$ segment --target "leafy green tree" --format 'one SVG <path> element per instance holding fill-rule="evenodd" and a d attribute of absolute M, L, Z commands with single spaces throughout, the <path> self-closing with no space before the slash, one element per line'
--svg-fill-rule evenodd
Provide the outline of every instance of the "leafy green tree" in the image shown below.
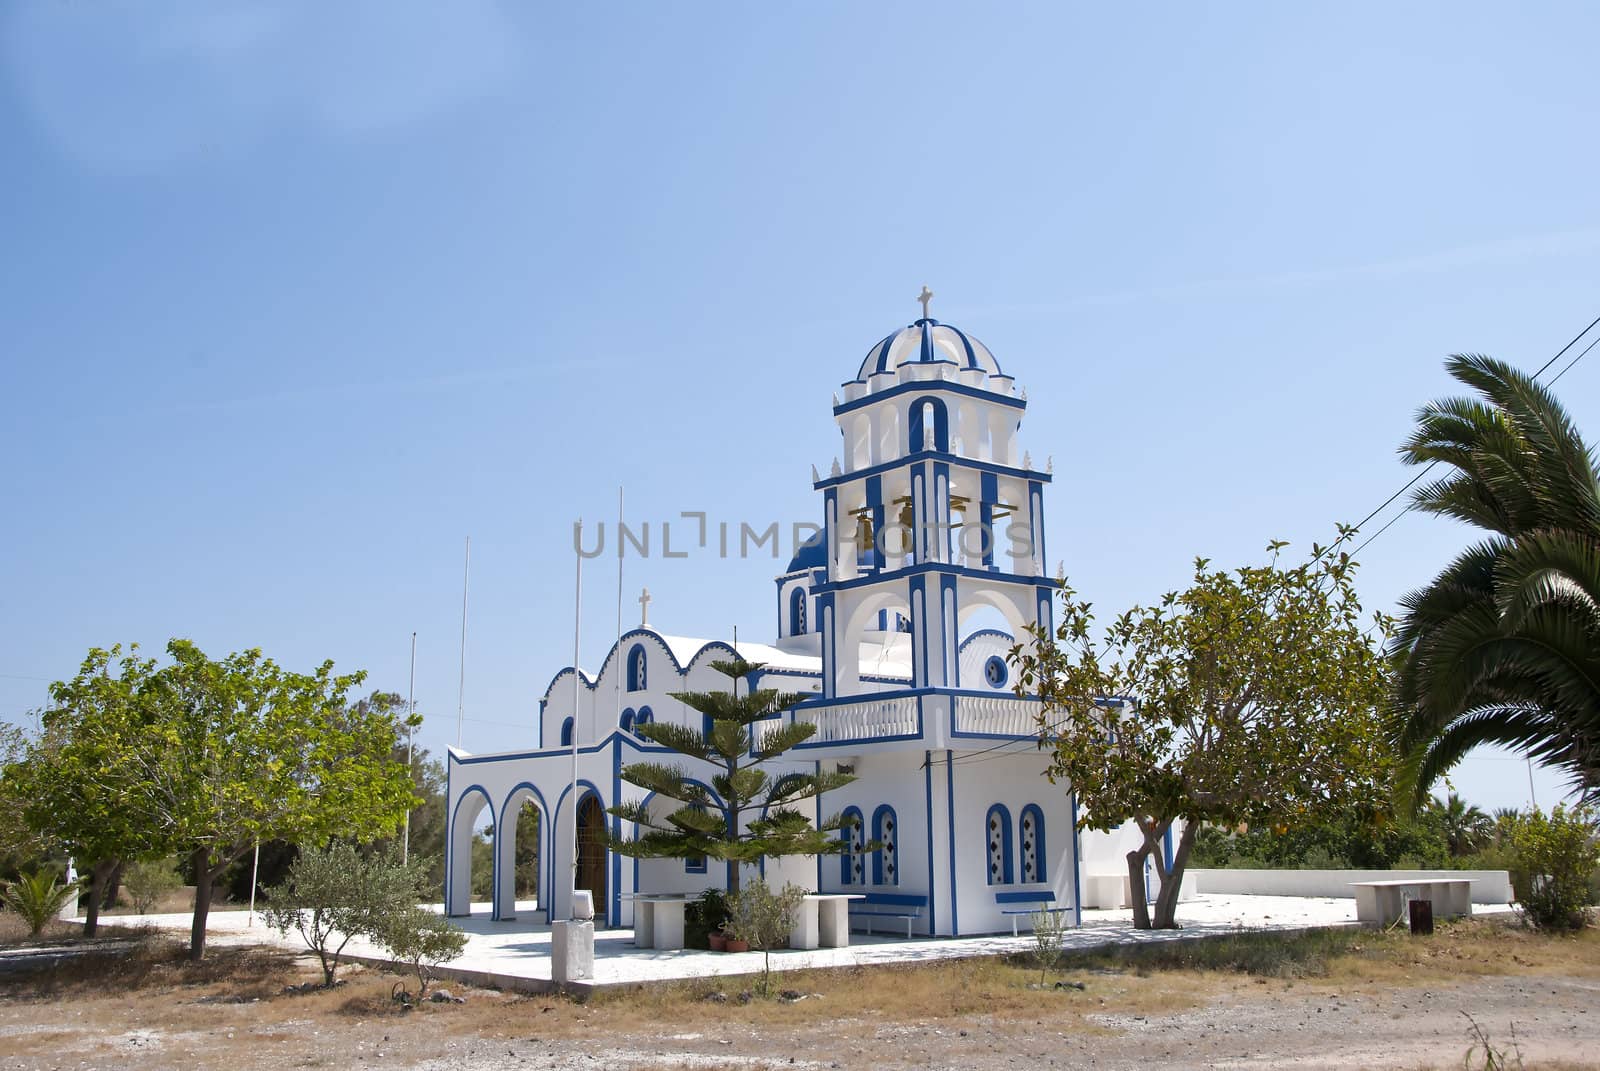
<path fill-rule="evenodd" d="M 263 916 L 269 925 L 286 935 L 295 930 L 320 960 L 326 988 L 334 986 L 339 961 L 349 941 L 358 936 L 381 940 L 394 931 L 397 920 L 415 907 L 422 880 L 419 867 L 401 863 L 398 852 L 364 853 L 342 840 L 326 847 L 304 846 L 283 883 L 269 888 Z"/>
<path fill-rule="evenodd" d="M 443 873 L 446 833 L 446 775 L 443 763 L 432 757 L 425 748 L 414 747 L 411 754 L 412 793 L 419 801 L 411 810 L 409 844 L 409 855 L 423 860 L 426 865 L 426 886 L 423 896 L 435 899 L 442 899 Z M 402 739 L 396 746 L 394 759 L 404 765 L 408 752 Z M 400 845 L 400 834 L 377 841 L 380 846 Z M 473 867 L 473 875 L 486 874 L 475 856 Z M 524 827 L 535 824 L 523 822 L 518 827 L 519 846 L 524 836 Z M 404 706 L 396 695 L 397 710 Z"/>
<path fill-rule="evenodd" d="M 1600 829 L 1593 808 L 1580 807 L 1570 810 L 1559 804 L 1548 816 L 1536 809 L 1518 818 L 1512 826 L 1511 841 L 1520 868 L 1526 873 L 1529 886 L 1519 905 L 1525 918 L 1537 928 L 1581 930 L 1591 919 L 1591 885 L 1600 862 Z"/>
<path fill-rule="evenodd" d="M 418 1002 L 424 998 L 438 966 L 460 957 L 468 942 L 467 935 L 440 915 L 412 904 L 407 909 L 391 914 L 377 938 L 396 961 L 409 967 L 419 981 Z"/>
<path fill-rule="evenodd" d="M 414 801 L 406 768 L 392 759 L 402 723 L 393 711 L 346 701 L 349 690 L 363 681 L 364 673 L 334 676 L 330 661 L 309 674 L 289 672 L 252 649 L 215 662 L 187 640 L 174 640 L 167 646 L 174 663 L 158 672 L 151 689 L 150 726 L 134 752 L 142 767 L 144 794 L 168 843 L 188 855 L 197 883 L 189 957 L 202 959 L 213 883 L 258 841 L 279 838 L 307 845 L 339 838 L 365 840 L 394 831 Z"/>
<path fill-rule="evenodd" d="M 1542 763 L 1564 768 L 1586 800 L 1600 800 L 1600 475 L 1594 456 L 1553 394 L 1525 374 L 1491 357 L 1456 355 L 1447 362 L 1449 373 L 1480 396 L 1434 401 L 1419 412 L 1417 428 L 1400 452 L 1410 464 L 1442 464 L 1454 471 L 1414 492 L 1412 508 L 1466 522 L 1486 532 L 1487 537 L 1458 556 L 1429 585 L 1407 595 L 1397 637 L 1398 662 L 1391 735 L 1406 761 L 1402 771 L 1414 804 L 1421 804 L 1432 784 L 1475 746 L 1493 743 L 1522 751 Z"/>
<path fill-rule="evenodd" d="M 144 700 L 156 673 L 154 661 L 138 657 L 137 646 L 91 649 L 73 680 L 51 684 L 51 705 L 41 713 L 41 736 L 24 759 L 6 768 L 11 791 L 22 797 L 22 814 L 27 825 L 71 856 L 89 879 L 84 934 L 95 937 L 101 908 L 108 900 L 108 885 L 123 860 L 163 851 L 166 834 L 152 815 L 136 744 L 147 722 Z"/>
<path fill-rule="evenodd" d="M 19 876 L 23 871 L 40 863 L 57 848 L 42 831 L 27 821 L 26 810 L 28 791 L 19 774 L 27 772 L 16 768 L 33 753 L 35 745 L 34 737 L 20 726 L 7 722 L 0 722 L 0 875 Z"/>
<path fill-rule="evenodd" d="M 182 888 L 182 881 L 170 857 L 135 861 L 125 872 L 124 883 L 137 911 L 142 915 L 150 913 L 164 897 Z"/>
<path fill-rule="evenodd" d="M 610 848 L 629 857 L 708 858 L 725 862 L 727 891 L 740 890 L 740 867 L 766 857 L 837 854 L 845 847 L 836 835 L 844 820 L 837 814 L 816 825 L 793 805 L 853 782 L 854 776 L 830 772 L 772 774 L 765 768 L 816 732 L 814 723 L 781 724 L 781 714 L 802 697 L 762 688 L 739 695 L 738 684 L 763 666 L 736 658 L 711 664 L 733 682 L 733 691 L 674 693 L 674 697 L 707 718 L 709 730 L 666 722 L 650 722 L 636 727 L 635 733 L 711 768 L 709 782 L 720 803 L 681 766 L 656 763 L 629 764 L 620 772 L 623 780 L 680 805 L 662 818 L 638 802 L 612 806 L 608 813 L 639 826 L 643 833 L 635 839 L 610 839 Z M 777 719 L 776 728 L 761 725 Z"/>
<path fill-rule="evenodd" d="M 31 936 L 38 937 L 50 920 L 58 916 L 66 905 L 80 892 L 76 883 L 57 885 L 55 873 L 50 870 L 42 869 L 22 876 L 15 882 L 6 883 L 0 893 L 0 903 L 20 916 L 29 927 Z"/>
<path fill-rule="evenodd" d="M 1313 561 L 1288 568 L 1278 563 L 1283 544 L 1274 542 L 1269 564 L 1221 572 L 1199 558 L 1191 587 L 1121 614 L 1097 640 L 1091 604 L 1078 600 L 1064 581 L 1057 628 L 1033 628 L 1034 648 L 1014 647 L 1018 694 L 1042 698 L 1041 746 L 1051 751 L 1050 778 L 1070 785 L 1082 804 L 1080 827 L 1110 831 L 1131 818 L 1142 838 L 1126 858 L 1131 883 L 1141 888 L 1147 860 L 1153 862 L 1161 883 L 1153 920 L 1142 897 L 1133 897 L 1136 927 L 1172 928 L 1183 872 L 1202 824 L 1285 827 L 1381 800 L 1386 772 L 1378 712 L 1387 681 L 1382 655 L 1366 625 L 1353 586 L 1354 562 L 1315 547 Z M 1182 827 L 1170 868 L 1158 846 L 1179 821 Z"/>

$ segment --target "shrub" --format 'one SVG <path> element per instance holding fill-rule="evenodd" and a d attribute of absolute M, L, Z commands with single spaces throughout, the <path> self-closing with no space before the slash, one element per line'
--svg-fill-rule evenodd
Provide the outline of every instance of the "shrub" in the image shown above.
<path fill-rule="evenodd" d="M 770 952 L 773 947 L 784 947 L 792 929 L 796 911 L 806 894 L 805 890 L 792 884 L 786 885 L 780 893 L 773 893 L 762 878 L 750 880 L 739 892 L 728 894 L 726 898 L 729 915 L 725 928 L 732 938 L 749 942 L 752 947 L 761 949 L 765 954 L 761 990 L 763 994 L 771 992 Z"/>
<path fill-rule="evenodd" d="M 379 941 L 396 961 L 409 967 L 419 980 L 418 1000 L 423 1000 L 437 967 L 460 956 L 468 941 L 467 935 L 440 916 L 420 907 L 414 905 L 391 914 L 378 937 Z"/>
<path fill-rule="evenodd" d="M 352 937 L 365 936 L 381 940 L 396 918 L 416 906 L 423 874 L 421 861 L 403 865 L 396 850 L 366 856 L 350 844 L 336 843 L 327 848 L 305 847 L 290 868 L 284 883 L 266 890 L 268 902 L 263 914 L 267 922 L 285 936 L 293 928 L 317 954 L 323 969 L 325 986 L 332 987 L 342 951 Z"/>
<path fill-rule="evenodd" d="M 700 896 L 687 905 L 685 915 L 685 947 L 698 948 L 708 948 L 708 934 L 723 930 L 729 916 L 726 896 L 721 889 L 706 889 Z"/>
<path fill-rule="evenodd" d="M 1538 929 L 1582 929 L 1590 918 L 1591 880 L 1600 861 L 1600 844 L 1596 840 L 1596 819 L 1593 811 L 1581 806 L 1570 811 L 1560 804 L 1548 816 L 1537 810 L 1519 817 L 1511 832 L 1511 842 L 1521 870 L 1527 875 L 1528 889 L 1518 904 L 1525 919 Z"/>
<path fill-rule="evenodd" d="M 29 927 L 31 936 L 38 937 L 46 925 L 60 914 L 64 907 L 79 895 L 79 886 L 75 883 L 57 885 L 53 871 L 40 869 L 21 876 L 16 882 L 6 883 L 0 894 L 0 902 L 20 916 Z"/>
<path fill-rule="evenodd" d="M 1041 972 L 1040 985 L 1044 984 L 1047 973 L 1058 964 L 1063 954 L 1067 925 L 1065 912 L 1041 909 L 1033 912 L 1029 916 L 1033 931 L 1034 944 L 1030 954 Z"/>
<path fill-rule="evenodd" d="M 164 897 L 182 888 L 182 880 L 171 859 L 164 858 L 153 860 L 138 860 L 128 866 L 124 871 L 122 883 L 127 890 L 136 910 L 142 915 L 149 914 Z"/>

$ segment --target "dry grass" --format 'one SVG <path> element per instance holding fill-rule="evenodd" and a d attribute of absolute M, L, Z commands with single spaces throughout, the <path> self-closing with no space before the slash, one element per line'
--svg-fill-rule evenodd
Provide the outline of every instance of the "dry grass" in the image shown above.
<path fill-rule="evenodd" d="M 1533 934 L 1496 919 L 1443 925 L 1433 938 L 1343 930 L 1114 948 L 1071 957 L 1051 976 L 1084 985 L 1084 989 L 1040 990 L 1036 967 L 998 958 L 785 973 L 775 986 L 809 995 L 799 1002 L 737 1001 L 744 977 L 605 990 L 586 1000 L 474 990 L 445 983 L 468 1002 L 404 1010 L 389 998 L 398 976 L 363 967 L 345 967 L 337 989 L 289 993 L 284 989 L 320 978 L 313 962 L 287 951 L 215 946 L 201 965 L 187 963 L 182 944 L 169 935 L 98 947 L 46 973 L 0 974 L 0 1047 L 22 1067 L 41 1066 L 65 1051 L 93 1067 L 112 1062 L 130 1069 L 170 1066 L 192 1051 L 213 1065 L 242 1067 L 349 1066 L 331 1054 L 384 1052 L 402 1063 L 551 1043 L 612 1044 L 626 1037 L 643 1046 L 684 1033 L 716 1038 L 795 1036 L 865 1039 L 910 1029 L 953 1032 L 976 1023 L 1019 1037 L 1037 1029 L 1087 1036 L 1113 1032 L 1101 1016 L 1157 1016 L 1217 1001 L 1268 1000 L 1291 989 L 1385 990 L 1401 986 L 1446 986 L 1489 974 L 1546 974 L 1588 978 L 1600 976 L 1600 930 L 1562 939 Z M 732 998 L 725 1004 L 706 999 L 718 987 Z"/>

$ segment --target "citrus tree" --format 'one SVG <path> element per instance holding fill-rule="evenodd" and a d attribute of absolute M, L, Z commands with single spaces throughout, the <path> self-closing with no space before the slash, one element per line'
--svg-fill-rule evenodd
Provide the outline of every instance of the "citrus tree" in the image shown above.
<path fill-rule="evenodd" d="M 1132 896 L 1136 927 L 1173 928 L 1182 875 L 1202 823 L 1289 826 L 1331 814 L 1358 801 L 1379 805 L 1387 778 L 1380 719 L 1387 675 L 1379 643 L 1387 622 L 1380 616 L 1365 622 L 1353 585 L 1354 561 L 1314 547 L 1313 560 L 1292 567 L 1280 564 L 1281 542 L 1273 542 L 1268 563 L 1225 571 L 1197 558 L 1192 585 L 1149 606 L 1134 606 L 1097 635 L 1092 607 L 1062 581 L 1059 623 L 1053 630 L 1035 626 L 1032 649 L 1019 644 L 1010 653 L 1018 668 L 1016 692 L 1042 698 L 1040 746 L 1051 753 L 1050 778 L 1069 785 L 1080 801 L 1080 828 L 1110 831 L 1132 819 L 1142 837 L 1126 858 L 1132 890 L 1142 889 L 1147 862 L 1152 862 L 1161 882 L 1153 919 L 1142 894 Z M 1174 826 L 1182 826 L 1170 866 L 1160 846 Z"/>

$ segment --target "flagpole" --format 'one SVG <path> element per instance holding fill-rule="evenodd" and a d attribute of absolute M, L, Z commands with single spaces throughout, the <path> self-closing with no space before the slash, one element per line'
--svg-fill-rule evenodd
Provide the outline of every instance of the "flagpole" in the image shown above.
<path fill-rule="evenodd" d="M 460 663 L 458 687 L 458 719 L 457 748 L 461 748 L 464 719 L 464 689 L 469 581 L 470 577 L 470 534 L 466 539 L 464 568 Z"/>
<path fill-rule="evenodd" d="M 616 644 L 613 653 L 620 658 L 620 642 L 623 632 L 623 552 L 624 542 L 621 534 L 624 515 L 624 488 L 619 484 L 618 503 L 617 552 L 617 561 Z M 615 704 L 614 719 L 620 726 L 620 717 L 622 704 L 622 667 L 620 663 L 612 669 L 615 680 Z"/>
<path fill-rule="evenodd" d="M 575 589 L 572 707 L 572 729 L 569 738 L 571 805 L 569 811 L 569 822 L 571 850 L 571 881 L 569 885 L 569 918 L 575 918 L 573 912 L 578 871 L 577 814 L 578 805 L 577 782 L 577 751 L 580 680 L 579 661 L 581 626 L 582 556 L 581 520 L 578 527 Z"/>
<path fill-rule="evenodd" d="M 407 712 L 408 710 L 407 739 L 407 766 L 408 778 L 414 778 L 414 727 L 411 723 L 415 716 L 415 705 L 414 696 L 416 645 L 417 633 L 413 631 L 411 639 L 410 670 Z M 408 863 L 411 808 L 409 805 L 405 811 L 402 850 L 402 863 Z"/>

